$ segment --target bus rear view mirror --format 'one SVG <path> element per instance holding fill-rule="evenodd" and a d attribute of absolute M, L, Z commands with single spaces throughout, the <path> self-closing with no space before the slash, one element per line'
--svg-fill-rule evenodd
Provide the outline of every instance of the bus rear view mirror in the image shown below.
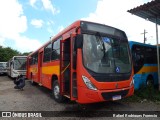
<path fill-rule="evenodd" d="M 82 48 L 83 44 L 83 35 L 77 35 L 75 38 L 75 50 L 79 48 Z"/>

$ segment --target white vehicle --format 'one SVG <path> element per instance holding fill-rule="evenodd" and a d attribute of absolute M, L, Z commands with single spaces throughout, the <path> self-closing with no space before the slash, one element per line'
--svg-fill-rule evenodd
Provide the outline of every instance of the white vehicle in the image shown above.
<path fill-rule="evenodd" d="M 19 75 L 27 76 L 26 75 L 26 66 L 27 56 L 14 56 L 8 61 L 7 66 L 7 72 L 8 76 L 12 77 L 10 78 L 15 78 Z"/>
<path fill-rule="evenodd" d="M 0 76 L 2 74 L 6 74 L 7 72 L 7 62 L 0 62 Z"/>

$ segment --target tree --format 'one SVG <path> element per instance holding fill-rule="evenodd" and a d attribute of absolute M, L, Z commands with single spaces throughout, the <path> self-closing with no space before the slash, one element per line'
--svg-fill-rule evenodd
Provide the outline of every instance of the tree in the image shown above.
<path fill-rule="evenodd" d="M 33 52 L 25 52 L 21 55 L 27 56 L 31 53 Z"/>
<path fill-rule="evenodd" d="M 14 56 L 18 55 L 22 55 L 21 54 L 19 51 L 11 49 L 10 47 L 5 47 L 7 48 L 0 47 L 0 62 L 6 62 L 7 61 Z"/>

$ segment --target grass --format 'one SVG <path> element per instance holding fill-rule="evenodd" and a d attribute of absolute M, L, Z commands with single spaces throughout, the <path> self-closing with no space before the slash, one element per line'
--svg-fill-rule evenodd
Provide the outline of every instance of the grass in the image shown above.
<path fill-rule="evenodd" d="M 122 101 L 127 102 L 138 102 L 149 101 L 156 102 L 160 102 L 160 91 L 157 90 L 159 89 L 155 89 L 155 88 L 151 86 L 149 87 L 141 87 L 141 89 L 137 90 L 135 90 L 134 95 L 127 98 L 122 99 Z"/>

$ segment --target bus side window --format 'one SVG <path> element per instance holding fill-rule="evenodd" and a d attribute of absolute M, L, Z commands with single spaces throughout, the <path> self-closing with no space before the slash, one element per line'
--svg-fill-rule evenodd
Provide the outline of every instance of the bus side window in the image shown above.
<path fill-rule="evenodd" d="M 156 53 L 156 48 L 145 47 L 147 48 L 146 49 L 145 52 L 146 50 L 145 55 L 145 63 L 150 64 L 156 64 L 157 62 L 157 53 L 156 55 L 157 51 Z"/>
<path fill-rule="evenodd" d="M 144 64 L 145 60 L 144 59 L 145 55 L 144 57 L 144 52 L 145 52 L 143 47 L 136 45 L 134 45 L 132 49 L 132 58 L 134 62 L 134 72 L 136 73 L 141 69 Z"/>
<path fill-rule="evenodd" d="M 135 60 L 136 66 L 140 66 L 144 64 L 144 55 L 142 54 L 136 54 L 135 56 Z"/>
<path fill-rule="evenodd" d="M 51 43 L 47 45 L 44 50 L 44 55 L 43 62 L 47 62 L 50 61 L 51 54 L 52 50 L 52 44 Z"/>
<path fill-rule="evenodd" d="M 51 60 L 58 60 L 60 57 L 60 39 L 62 38 L 60 38 L 52 43 L 52 47 Z"/>

